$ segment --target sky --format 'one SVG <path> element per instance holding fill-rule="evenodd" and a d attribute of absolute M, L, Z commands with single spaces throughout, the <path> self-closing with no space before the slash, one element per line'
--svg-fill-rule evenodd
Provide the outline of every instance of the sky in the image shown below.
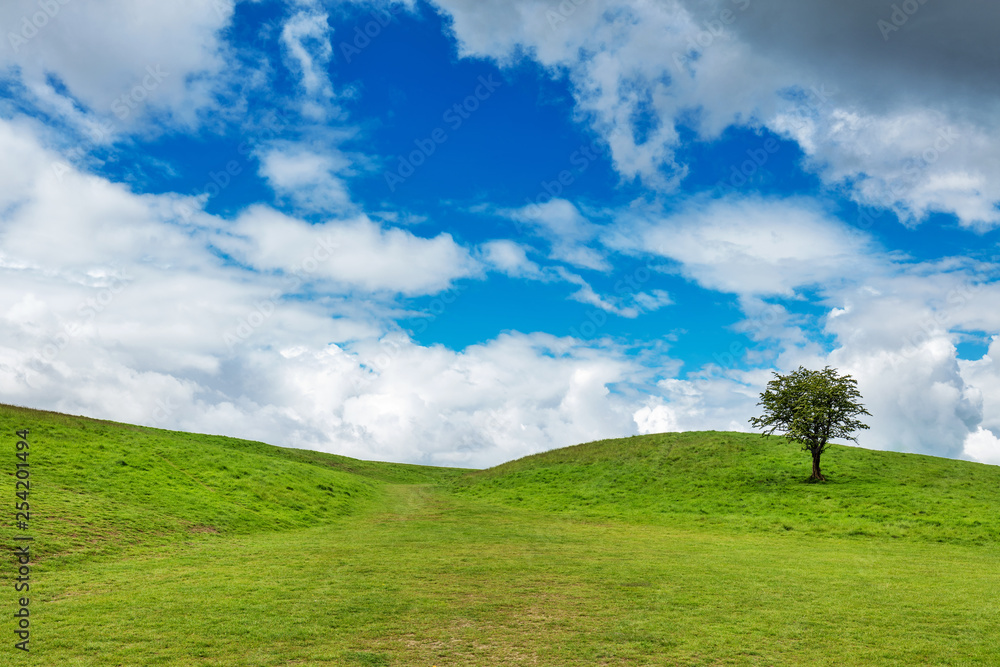
<path fill-rule="evenodd" d="M 1000 5 L 973 0 L 818 0 L 804 4 L 765 0 L 411 0 L 407 2 L 295 0 L 12 0 L 0 7 L 0 402 L 177 430 L 220 434 L 368 459 L 478 468 L 577 442 L 666 431 L 750 429 L 761 391 L 776 372 L 831 366 L 855 378 L 871 416 L 859 446 L 1000 464 L 1000 41 Z"/>

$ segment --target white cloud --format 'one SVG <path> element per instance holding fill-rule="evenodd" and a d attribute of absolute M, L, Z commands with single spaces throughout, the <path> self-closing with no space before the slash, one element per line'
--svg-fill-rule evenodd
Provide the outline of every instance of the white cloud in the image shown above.
<path fill-rule="evenodd" d="M 662 307 L 673 304 L 673 301 L 667 291 L 659 289 L 655 289 L 648 293 L 642 292 L 638 293 L 633 297 L 639 310 L 646 312 L 651 312 L 657 310 Z"/>
<path fill-rule="evenodd" d="M 213 368 L 142 369 L 160 360 L 133 358 L 123 348 L 118 324 L 133 328 L 136 335 L 151 333 L 157 322 L 116 306 L 98 317 L 95 335 L 75 338 L 50 364 L 34 353 L 0 345 L 0 395 L 5 400 L 76 413 L 199 432 L 214 432 L 368 458 L 449 465 L 486 466 L 542 450 L 630 432 L 627 402 L 609 394 L 608 384 L 627 380 L 636 370 L 613 353 L 581 347 L 571 341 L 543 335 L 506 335 L 459 352 L 420 346 L 399 335 L 359 340 L 349 345 L 324 345 L 314 337 L 288 326 L 263 327 L 234 355 L 209 354 L 220 362 Z M 191 319 L 184 324 L 207 337 L 221 318 Z M 0 322 L 5 341 L 16 341 L 23 322 Z M 164 333 L 156 344 L 161 355 L 174 354 L 179 344 Z M 295 318 L 300 307 L 289 303 L 274 312 L 274 321 Z M 177 314 L 177 303 L 159 301 L 161 309 Z"/>
<path fill-rule="evenodd" d="M 859 443 L 865 447 L 957 457 L 961 454 L 962 443 L 969 431 L 975 428 L 982 418 L 982 409 L 978 392 L 966 384 L 960 375 L 954 348 L 945 336 L 928 341 L 909 351 L 881 351 L 848 347 L 835 351 L 830 357 L 831 364 L 852 375 L 857 381 L 866 406 L 873 416 L 864 419 L 872 428 L 859 436 Z"/>
<path fill-rule="evenodd" d="M 637 281 L 634 276 L 629 276 L 629 280 L 618 280 L 614 294 L 603 295 L 598 293 L 586 279 L 560 266 L 542 268 L 527 258 L 525 246 L 508 240 L 495 240 L 483 244 L 479 250 L 486 264 L 512 277 L 524 278 L 546 282 L 563 281 L 579 288 L 567 298 L 582 303 L 594 306 L 602 311 L 632 319 L 643 313 L 654 311 L 674 303 L 668 292 L 661 289 L 654 289 L 648 292 L 639 291 L 641 284 L 645 282 L 651 274 L 647 268 L 640 269 L 647 277 L 643 280 Z M 607 316 L 591 313 L 591 321 L 596 317 L 603 323 Z M 597 230 L 588 234 L 589 239 Z"/>
<path fill-rule="evenodd" d="M 348 210 L 352 207 L 351 197 L 347 185 L 338 174 L 351 171 L 351 162 L 340 151 L 330 151 L 320 154 L 301 147 L 283 146 L 269 148 L 260 155 L 260 173 L 279 195 L 290 198 L 298 207 L 308 210 L 336 213 Z"/>
<path fill-rule="evenodd" d="M 264 207 L 251 208 L 231 223 L 197 212 L 197 225 L 175 225 L 178 196 L 138 194 L 70 167 L 57 178 L 48 165 L 58 157 L 45 151 L 29 132 L 0 120 L 0 151 L 21 158 L 21 174 L 0 186 L 0 201 L 17 202 L 0 216 L 0 278 L 0 401 L 170 428 L 232 435 L 371 458 L 469 466 L 489 465 L 536 451 L 629 432 L 631 426 L 629 402 L 610 387 L 642 379 L 643 371 L 618 351 L 542 334 L 511 334 L 457 351 L 418 345 L 393 330 L 394 293 L 434 294 L 480 269 L 469 253 L 445 234 L 426 240 L 403 230 L 382 228 L 364 216 L 312 225 Z M 310 299 L 298 299 L 303 288 L 282 276 L 296 271 L 327 291 Z M 224 249 L 254 269 L 222 259 L 212 249 Z M 517 247 L 493 245 L 498 254 L 511 250 L 517 267 Z"/>
<path fill-rule="evenodd" d="M 543 204 L 533 204 L 514 210 L 502 211 L 505 215 L 520 223 L 525 223 L 551 244 L 550 258 L 581 268 L 602 271 L 608 271 L 612 266 L 599 251 L 588 245 L 600 233 L 600 228 L 585 218 L 574 204 L 566 200 L 555 198 Z"/>
<path fill-rule="evenodd" d="M 432 451 L 448 441 L 453 451 L 430 454 L 440 463 L 486 465 L 557 446 L 573 444 L 630 430 L 625 402 L 609 395 L 608 384 L 625 380 L 633 370 L 627 362 L 596 350 L 578 347 L 569 341 L 541 334 L 527 335 L 513 334 L 457 353 L 440 348 L 420 348 L 406 344 L 382 346 L 382 362 L 364 393 L 344 404 L 344 419 L 358 429 L 362 437 L 385 443 L 399 443 L 401 456 L 408 440 L 416 439 Z M 378 365 L 379 348 L 365 350 L 368 357 Z"/>
<path fill-rule="evenodd" d="M 405 297 L 438 294 L 491 268 L 513 277 L 575 284 L 573 299 L 628 318 L 672 303 L 664 289 L 599 295 L 588 280 L 566 269 L 538 266 L 539 254 L 521 243 L 497 238 L 471 251 L 446 233 L 429 238 L 373 220 L 353 206 L 345 181 L 362 161 L 316 139 L 337 108 L 329 76 L 330 30 L 317 4 L 302 3 L 280 29 L 285 61 L 299 82 L 301 111 L 316 124 L 307 143 L 259 145 L 260 175 L 294 208 L 331 216 L 318 225 L 258 205 L 230 221 L 179 212 L 202 201 L 173 195 L 136 195 L 126 186 L 80 172 L 43 147 L 57 131 L 24 120 L 0 122 L 0 393 L 0 400 L 163 426 L 224 433 L 363 456 L 459 465 L 485 465 L 543 449 L 632 432 L 713 428 L 744 430 L 769 371 L 739 371 L 722 364 L 677 380 L 674 361 L 657 359 L 665 377 L 649 400 L 634 396 L 651 371 L 605 341 L 591 344 L 539 334 L 510 334 L 458 351 L 418 345 L 395 330 Z M 965 225 L 993 226 L 1000 196 L 995 68 L 973 67 L 996 48 L 983 20 L 956 41 L 952 15 L 928 3 L 905 32 L 846 50 L 840 36 L 858 33 L 829 26 L 874 27 L 861 3 L 805 2 L 774 13 L 772 2 L 553 3 L 527 0 L 443 0 L 464 54 L 509 59 L 521 44 L 544 66 L 569 77 L 580 119 L 604 137 L 618 172 L 666 192 L 686 174 L 674 155 L 681 120 L 709 140 L 731 125 L 770 129 L 798 142 L 816 173 L 865 204 L 890 207 L 911 223 L 934 211 L 954 212 Z M 593 223 L 609 216 L 561 199 L 504 213 L 548 244 L 548 260 L 609 275 L 615 252 L 666 258 L 700 286 L 736 295 L 752 340 L 768 342 L 748 358 L 785 369 L 830 364 L 857 376 L 873 418 L 862 445 L 994 460 L 1000 421 L 1000 343 L 977 361 L 957 361 L 955 346 L 963 331 L 1000 332 L 1000 289 L 970 287 L 989 277 L 971 262 L 912 263 L 882 255 L 867 234 L 852 232 L 813 202 L 731 198 L 682 204 L 666 215 L 638 205 L 611 225 Z M 66 2 L 31 39 L 0 51 L 0 65 L 31 102 L 100 144 L 118 132 L 195 125 L 212 113 L 239 114 L 217 106 L 214 96 L 239 70 L 220 37 L 233 14 L 229 3 Z M 818 320 L 835 351 L 810 339 L 809 320 L 772 301 L 797 299 L 814 287 L 828 315 Z M 39 10 L 35 1 L 0 6 L 0 24 L 16 26 Z M 710 30 L 725 5 L 736 17 L 719 31 Z M 939 60 L 957 66 L 947 73 L 926 64 Z M 392 210 L 382 220 L 408 219 Z"/>
<path fill-rule="evenodd" d="M 595 306 L 601 310 L 626 318 L 634 318 L 645 312 L 651 312 L 674 303 L 666 291 L 658 289 L 648 292 L 630 291 L 623 283 L 619 283 L 620 293 L 612 295 L 599 295 L 588 282 L 581 277 L 568 271 L 561 267 L 557 267 L 553 273 L 566 282 L 576 285 L 580 288 L 570 295 L 570 299 L 586 304 Z"/>
<path fill-rule="evenodd" d="M 288 19 L 282 29 L 281 38 L 290 68 L 298 77 L 305 94 L 302 104 L 303 116 L 320 122 L 326 118 L 328 106 L 334 95 L 333 88 L 326 70 L 333 53 L 330 41 L 330 28 L 327 22 L 329 15 L 311 10 L 298 12 Z"/>
<path fill-rule="evenodd" d="M 703 139 L 714 139 L 728 126 L 766 127 L 799 143 L 813 168 L 829 183 L 844 187 L 860 203 L 890 208 L 910 222 L 936 211 L 954 213 L 965 226 L 990 227 L 1000 223 L 1000 178 L 998 116 L 1000 94 L 995 79 L 996 41 L 984 27 L 997 19 L 997 8 L 972 0 L 922 5 L 901 31 L 885 39 L 877 23 L 890 17 L 894 8 L 870 3 L 827 0 L 794 6 L 772 0 L 667 0 L 650 4 L 598 0 L 558 5 L 537 0 L 436 0 L 450 16 L 463 54 L 511 62 L 522 50 L 557 75 L 566 74 L 572 84 L 579 114 L 608 142 L 615 167 L 625 180 L 637 177 L 657 189 L 674 189 L 688 171 L 674 156 L 680 142 L 679 124 L 692 125 Z"/>
<path fill-rule="evenodd" d="M 963 449 L 963 454 L 967 457 L 975 461 L 996 465 L 1000 465 L 1000 438 L 998 438 L 989 430 L 979 427 L 976 431 L 971 433 L 966 437 Z"/>
<path fill-rule="evenodd" d="M 856 378 L 871 416 L 864 419 L 872 428 L 857 433 L 861 447 L 956 457 L 963 456 L 963 443 L 980 428 L 1000 430 L 1000 374 L 992 359 L 1000 357 L 1000 345 L 995 338 L 988 355 L 976 361 L 958 361 L 955 345 L 965 331 L 1000 331 L 1000 289 L 981 282 L 988 278 L 980 264 L 961 259 L 930 263 L 897 263 L 886 258 L 868 257 L 866 271 L 841 276 L 819 286 L 818 302 L 828 305 L 828 316 L 819 320 L 792 319 L 786 308 L 747 295 L 737 301 L 748 318 L 737 328 L 755 342 L 720 348 L 700 375 L 688 380 L 666 379 L 659 384 L 660 392 L 632 415 L 639 431 L 711 429 L 747 429 L 742 421 L 757 413 L 756 397 L 770 378 L 770 370 L 739 371 L 743 363 L 765 364 L 785 373 L 801 365 L 816 369 L 829 365 Z M 818 326 L 833 339 L 832 348 L 814 343 L 808 330 Z"/>
<path fill-rule="evenodd" d="M 640 434 L 674 431 L 707 430 L 723 430 L 745 432 L 749 430 L 747 420 L 756 414 L 754 405 L 758 399 L 759 390 L 757 384 L 767 384 L 759 372 L 736 372 L 732 378 L 702 377 L 688 380 L 666 379 L 659 383 L 660 394 L 649 399 L 645 405 L 634 411 L 632 418 Z"/>
<path fill-rule="evenodd" d="M 986 429 L 987 433 L 1000 431 L 1000 368 L 995 360 L 1000 359 L 1000 336 L 994 335 L 986 354 L 978 360 L 964 361 L 959 362 L 962 378 L 971 386 L 975 387 L 981 396 L 983 418 L 979 428 Z M 990 452 L 988 439 L 985 434 L 980 434 L 971 442 L 966 440 L 965 454 L 975 459 L 990 462 L 996 462 L 995 457 Z M 981 307 L 986 306 L 996 314 L 995 297 L 988 301 L 980 300 L 975 305 Z M 996 327 L 991 331 L 998 331 Z"/>
<path fill-rule="evenodd" d="M 500 239 L 484 242 L 480 247 L 480 252 L 484 263 L 493 268 L 502 272 L 511 277 L 524 277 L 536 279 L 542 278 L 542 272 L 539 266 L 527 257 L 527 247 L 510 240 Z"/>
<path fill-rule="evenodd" d="M 538 334 L 504 336 L 460 351 L 421 346 L 393 331 L 393 293 L 434 294 L 481 270 L 470 253 L 445 234 L 426 240 L 404 230 L 383 228 L 364 216 L 312 225 L 264 207 L 251 208 L 231 223 L 197 214 L 198 226 L 173 224 L 178 197 L 142 195 L 70 168 L 59 179 L 49 166 L 57 157 L 41 148 L 27 129 L 0 122 L 0 150 L 17 158 L 22 168 L 0 187 L 3 290 L 0 296 L 0 400 L 167 427 L 224 433 L 366 457 L 460 465 L 487 465 L 535 451 L 640 430 L 745 429 L 769 372 L 722 369 L 684 380 L 667 375 L 650 400 L 611 390 L 620 385 L 641 387 L 648 372 L 616 349 Z M 752 319 L 766 306 L 754 293 L 792 289 L 823 277 L 827 332 L 837 340 L 835 353 L 827 356 L 782 333 L 787 312 L 755 333 L 779 340 L 777 368 L 831 364 L 856 376 L 873 417 L 862 446 L 960 456 L 969 433 L 1000 426 L 1000 384 L 990 356 L 975 362 L 955 362 L 955 331 L 1000 329 L 1000 289 L 971 287 L 981 267 L 969 261 L 900 265 L 869 256 L 837 270 L 836 257 L 853 242 L 811 209 L 762 208 L 802 226 L 775 241 L 756 228 L 734 239 L 737 251 L 728 254 L 679 243 L 676 261 L 691 263 L 696 278 L 711 286 L 739 286 L 732 264 L 770 271 L 766 244 L 773 241 L 784 258 L 811 242 L 823 248 L 805 250 L 811 264 L 742 290 L 741 306 Z M 528 272 L 524 247 L 495 240 L 479 251 L 485 264 Z M 716 239 L 713 218 L 692 217 L 705 231 L 682 216 L 673 221 L 676 237 Z M 326 292 L 319 298 L 302 301 L 283 275 L 302 272 Z M 597 299 L 619 310 L 665 304 L 669 296 L 650 290 L 633 304 Z M 213 245 L 254 268 L 233 266 L 209 251 Z M 731 214 L 754 218 L 752 210 L 721 208 Z M 356 298 L 359 292 L 375 292 L 368 301 Z"/>
<path fill-rule="evenodd" d="M 713 48 L 705 48 L 697 60 L 698 75 L 693 77 L 684 65 L 691 38 L 704 29 L 679 2 L 629 3 L 600 0 L 559 5 L 531 0 L 508 2 L 470 2 L 466 0 L 439 0 L 438 4 L 452 16 L 454 30 L 464 54 L 509 61 L 520 44 L 544 66 L 569 75 L 581 117 L 587 119 L 609 145 L 614 165 L 626 180 L 638 177 L 653 187 L 672 189 L 686 173 L 686 168 L 674 159 L 679 137 L 675 121 L 699 108 L 702 130 L 714 136 L 739 116 L 746 122 L 763 93 L 759 92 L 764 61 L 732 39 L 730 32 L 713 39 Z M 773 81 L 766 81 L 767 90 L 774 90 Z M 780 81 L 792 83 L 792 78 L 783 76 Z"/>
<path fill-rule="evenodd" d="M 796 140 L 811 159 L 813 166 L 830 183 L 850 183 L 853 197 L 863 205 L 890 209 L 904 222 L 915 224 L 934 212 L 954 213 L 964 225 L 987 229 L 1000 221 L 1000 211 L 996 206 L 1000 193 L 990 182 L 1000 171 L 993 158 L 996 147 L 990 129 L 931 110 L 909 109 L 883 115 L 867 115 L 837 107 L 825 114 L 797 122 L 789 122 L 781 115 L 770 125 L 773 129 Z"/>
<path fill-rule="evenodd" d="M 160 3 L 154 0 L 100 0 L 93 2 L 64 2 L 40 3 L 30 0 L 16 0 L 0 4 L 0 25 L 4 25 L 4 48 L 0 50 L 0 66 L 17 66 L 16 76 L 48 111 L 77 125 L 81 132 L 90 128 L 90 140 L 99 142 L 121 129 L 142 125 L 142 120 L 155 113 L 157 122 L 191 126 L 198 124 L 197 114 L 212 104 L 213 78 L 223 74 L 227 59 L 226 47 L 219 34 L 232 18 L 233 1 Z M 50 76 L 66 87 L 72 101 L 51 85 Z M 86 111 L 75 110 L 73 100 L 78 101 Z"/>
<path fill-rule="evenodd" d="M 627 249 L 642 251 L 679 261 L 682 273 L 706 288 L 743 295 L 792 295 L 799 288 L 856 278 L 872 271 L 872 242 L 862 235 L 846 228 L 809 202 L 792 200 L 730 199 L 691 203 L 675 213 L 658 219 L 651 214 L 628 213 L 625 228 L 608 241 Z"/>
<path fill-rule="evenodd" d="M 281 271 L 290 275 L 298 275 L 307 281 L 331 281 L 343 289 L 358 289 L 371 292 L 387 291 L 410 295 L 435 293 L 446 289 L 457 279 L 478 275 L 480 268 L 467 250 L 459 245 L 446 233 L 427 239 L 419 237 L 406 230 L 396 228 L 384 229 L 362 214 L 351 219 L 312 225 L 263 206 L 254 206 L 244 211 L 216 242 L 220 247 L 255 269 L 263 271 Z"/>

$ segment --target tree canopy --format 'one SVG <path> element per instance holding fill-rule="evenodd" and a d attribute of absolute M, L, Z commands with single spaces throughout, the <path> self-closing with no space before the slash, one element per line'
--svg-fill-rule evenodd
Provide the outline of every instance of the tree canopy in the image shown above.
<path fill-rule="evenodd" d="M 849 375 L 839 375 L 836 370 L 828 366 L 821 371 L 814 371 L 801 367 L 785 376 L 774 372 L 775 378 L 769 382 L 757 405 L 763 407 L 764 415 L 749 419 L 752 426 L 764 429 L 763 436 L 779 431 L 790 441 L 800 443 L 805 451 L 811 452 L 813 461 L 811 480 L 826 481 L 820 469 L 820 457 L 831 439 L 839 438 L 857 442 L 854 431 L 870 428 L 856 418 L 862 415 L 871 415 L 859 402 L 862 397 L 853 378 Z"/>

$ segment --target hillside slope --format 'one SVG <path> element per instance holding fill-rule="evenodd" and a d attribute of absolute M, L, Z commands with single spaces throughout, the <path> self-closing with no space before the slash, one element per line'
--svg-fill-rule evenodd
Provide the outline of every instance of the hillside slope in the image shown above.
<path fill-rule="evenodd" d="M 807 455 L 781 438 L 728 432 L 691 432 L 660 434 L 594 442 L 533 455 L 457 479 L 454 488 L 462 496 L 508 505 L 584 518 L 615 518 L 629 521 L 723 527 L 728 530 L 800 531 L 841 536 L 878 536 L 973 544 L 1000 541 L 1000 467 L 928 456 L 833 446 L 823 455 L 823 469 L 830 481 L 821 484 L 807 483 L 810 462 Z"/>
<path fill-rule="evenodd" d="M 733 433 L 665 434 L 583 444 L 476 471 L 369 462 L 233 439 L 180 433 L 0 405 L 0 461 L 7 497 L 13 499 L 14 429 L 31 428 L 32 659 L 46 665 L 285 666 L 289 664 L 487 667 L 517 665 L 819 665 L 834 666 L 1000 664 L 1000 621 L 995 592 L 1000 586 L 1000 551 L 997 547 L 998 468 L 934 458 L 836 447 L 824 458 L 828 484 L 807 484 L 809 458 L 780 440 Z M 0 585 L 11 586 L 13 559 L 0 573 Z M 13 545 L 11 523 L 3 523 L 0 538 Z"/>
<path fill-rule="evenodd" d="M 34 528 L 47 535 L 38 557 L 115 553 L 122 546 L 177 541 L 200 533 L 245 534 L 311 527 L 353 516 L 377 504 L 391 484 L 428 484 L 462 498 L 577 518 L 604 519 L 741 531 L 791 531 L 839 536 L 873 536 L 971 544 L 1000 542 L 1000 467 L 917 455 L 834 446 L 823 456 L 827 484 L 807 484 L 808 457 L 782 439 L 727 432 L 669 433 L 587 443 L 530 456 L 481 471 L 374 462 L 232 438 L 182 433 L 0 405 L 0 432 L 6 435 L 10 460 L 3 474 L 12 481 L 14 430 L 30 427 Z"/>
<path fill-rule="evenodd" d="M 6 461 L 0 460 L 5 477 L 13 487 L 15 430 L 29 428 L 31 486 L 29 501 L 34 507 L 31 528 L 46 537 L 38 543 L 36 558 L 84 556 L 96 553 L 115 553 L 123 546 L 174 541 L 201 533 L 248 534 L 307 527 L 327 523 L 364 510 L 380 495 L 386 483 L 432 483 L 464 471 L 399 464 L 370 462 L 304 450 L 291 449 L 231 438 L 167 431 L 0 404 L 0 452 L 8 452 Z M 14 530 L 5 525 L 4 534 Z"/>

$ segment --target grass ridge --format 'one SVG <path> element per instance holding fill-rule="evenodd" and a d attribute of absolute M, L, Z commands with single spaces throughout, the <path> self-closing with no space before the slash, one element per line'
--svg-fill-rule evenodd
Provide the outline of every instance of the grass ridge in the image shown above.
<path fill-rule="evenodd" d="M 480 500 L 580 518 L 611 518 L 630 522 L 711 526 L 736 532 L 797 530 L 818 536 L 874 536 L 981 545 L 1000 541 L 1000 477 L 1000 467 L 935 457 L 832 445 L 822 459 L 828 483 L 810 483 L 809 456 L 782 438 L 743 433 L 709 431 L 659 434 L 597 441 L 531 455 L 455 479 L 455 493 Z"/>
<path fill-rule="evenodd" d="M 836 446 L 824 457 L 827 484 L 807 484 L 809 457 L 779 439 L 727 432 L 671 433 L 592 442 L 527 457 L 482 471 L 373 462 L 231 438 L 167 431 L 0 405 L 0 429 L 13 449 L 15 428 L 30 428 L 32 479 L 32 654 L 37 664 L 278 667 L 292 664 L 469 667 L 631 665 L 830 665 L 1000 665 L 1000 557 L 996 534 L 1000 468 L 965 462 Z M 12 468 L 0 460 L 7 497 L 13 498 Z M 0 582 L 9 592 L 14 569 L 0 568 Z M 12 528 L 4 524 L 0 539 L 12 545 Z"/>

